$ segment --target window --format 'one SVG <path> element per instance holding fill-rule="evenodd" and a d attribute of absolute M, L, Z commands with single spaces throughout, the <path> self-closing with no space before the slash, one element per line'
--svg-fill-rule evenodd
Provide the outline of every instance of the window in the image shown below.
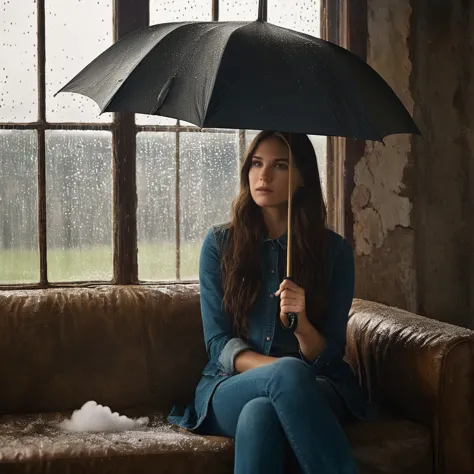
<path fill-rule="evenodd" d="M 0 284 L 46 284 L 50 282 L 111 281 L 113 274 L 112 223 L 112 118 L 110 113 L 99 117 L 96 105 L 86 98 L 69 94 L 54 95 L 66 78 L 74 74 L 113 42 L 112 17 L 112 1 L 49 0 L 43 1 L 26 0 L 19 2 L 3 2 L 0 13 L 0 28 L 4 39 L 0 45 L 0 60 L 2 70 L 0 84 Z M 87 36 L 82 30 L 87 24 Z"/>
<path fill-rule="evenodd" d="M 106 282 L 123 284 L 143 282 L 186 281 L 196 279 L 200 244 L 208 226 L 229 219 L 231 202 L 238 189 L 238 171 L 244 150 L 257 131 L 229 130 L 200 130 L 192 125 L 163 117 L 126 114 L 98 114 L 98 107 L 90 99 L 74 94 L 53 95 L 69 79 L 120 36 L 134 29 L 151 24 L 173 21 L 211 21 L 218 10 L 220 21 L 252 21 L 257 18 L 258 0 L 67 0 L 23 0 L 20 5 L 10 0 L 0 5 L 0 28 L 2 35 L 0 46 L 0 286 L 5 287 L 39 287 Z M 312 0 L 268 0 L 268 21 L 317 36 L 320 32 L 320 4 Z M 311 137 L 317 151 L 323 183 L 325 187 L 326 137 Z"/>

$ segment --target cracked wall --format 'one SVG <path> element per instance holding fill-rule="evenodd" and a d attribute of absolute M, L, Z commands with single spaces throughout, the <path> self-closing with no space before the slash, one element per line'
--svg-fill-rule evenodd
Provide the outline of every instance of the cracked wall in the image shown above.
<path fill-rule="evenodd" d="M 411 219 L 413 192 L 408 184 L 411 165 L 411 137 L 406 135 L 386 137 L 384 143 L 367 142 L 364 156 L 357 164 L 354 171 L 354 189 L 350 200 L 354 218 L 354 238 L 357 273 L 356 284 L 356 296 L 379 301 L 411 310 L 416 310 L 416 299 L 414 263 L 414 235 Z M 407 43 L 410 31 L 411 8 L 409 0 L 368 0 L 368 35 L 367 62 L 388 81 L 411 114 L 413 110 L 413 102 L 410 91 L 411 62 Z"/>
<path fill-rule="evenodd" d="M 387 137 L 385 144 L 367 143 L 364 155 L 354 168 L 354 187 L 351 197 L 353 216 L 356 269 L 356 296 L 378 301 L 410 310 L 437 319 L 468 327 L 474 327 L 474 89 L 474 4 L 465 0 L 442 0 L 435 3 L 412 0 L 368 0 L 368 30 L 367 61 L 379 72 L 395 91 L 414 118 L 424 137 L 401 135 Z"/>

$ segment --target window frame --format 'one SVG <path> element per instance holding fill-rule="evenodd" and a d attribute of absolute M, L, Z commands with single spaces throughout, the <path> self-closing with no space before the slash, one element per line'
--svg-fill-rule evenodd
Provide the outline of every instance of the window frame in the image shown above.
<path fill-rule="evenodd" d="M 35 130 L 37 135 L 38 236 L 38 243 L 40 266 L 39 283 L 0 284 L 0 289 L 35 289 L 59 287 L 82 287 L 108 284 L 119 285 L 194 283 L 198 280 L 180 280 L 180 227 L 179 136 L 181 132 L 214 133 L 236 133 L 236 130 L 216 129 L 200 129 L 196 127 L 176 125 L 139 125 L 135 123 L 135 113 L 114 113 L 111 123 L 50 123 L 46 121 L 46 93 L 45 0 L 37 0 L 37 67 L 38 89 L 38 121 L 28 123 L 0 123 L 0 130 Z M 113 233 L 113 278 L 109 281 L 48 282 L 47 275 L 46 168 L 46 134 L 48 130 L 108 131 L 112 133 Z M 136 149 L 136 139 L 139 132 L 176 132 L 176 226 L 175 231 L 176 253 L 176 279 L 167 281 L 146 281 L 138 279 Z M 361 145 L 344 139 L 327 138 L 327 197 L 329 226 L 341 233 L 350 234 L 350 206 L 347 202 L 348 183 L 353 183 L 353 165 L 361 154 Z M 345 46 L 355 46 L 360 54 L 365 53 L 367 34 L 361 38 L 359 28 L 352 29 L 347 25 L 362 21 L 364 15 L 366 24 L 366 0 L 321 0 L 321 37 Z M 113 32 L 114 42 L 135 30 L 149 25 L 149 0 L 113 0 Z M 212 21 L 219 21 L 219 0 L 211 0 Z M 245 131 L 239 130 L 239 153 L 242 158 L 245 148 Z M 352 173 L 347 174 L 348 164 L 352 165 Z"/>
<path fill-rule="evenodd" d="M 340 137 L 328 137 L 326 167 L 327 165 L 327 189 L 328 221 L 331 228 L 345 237 L 352 246 L 354 245 L 354 217 L 351 204 L 351 197 L 355 186 L 354 181 L 355 166 L 364 155 L 366 141 Z M 339 45 L 347 49 L 366 61 L 367 57 L 368 25 L 367 13 L 368 14 L 367 0 L 321 0 L 321 37 Z"/>

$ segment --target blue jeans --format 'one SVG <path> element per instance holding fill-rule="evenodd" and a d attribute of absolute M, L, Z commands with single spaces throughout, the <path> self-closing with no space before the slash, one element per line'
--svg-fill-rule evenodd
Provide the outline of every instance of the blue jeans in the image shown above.
<path fill-rule="evenodd" d="M 319 377 L 300 359 L 284 357 L 273 363 L 238 374 L 222 382 L 217 388 L 212 398 L 207 416 L 200 430 L 201 433 L 229 437 L 235 439 L 235 461 L 234 474 L 283 474 L 293 462 L 303 474 L 354 474 L 358 471 L 341 423 L 347 415 L 344 402 L 326 379 Z"/>

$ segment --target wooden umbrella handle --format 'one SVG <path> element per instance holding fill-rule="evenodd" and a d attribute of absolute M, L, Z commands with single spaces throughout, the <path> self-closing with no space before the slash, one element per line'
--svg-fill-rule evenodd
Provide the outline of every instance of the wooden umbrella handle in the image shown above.
<path fill-rule="evenodd" d="M 287 142 L 289 150 L 289 171 L 288 194 L 288 211 L 287 234 L 287 269 L 285 279 L 293 280 L 292 275 L 292 213 L 293 205 L 292 207 L 293 194 L 292 190 L 293 186 L 293 164 L 294 159 L 292 153 L 291 144 Z M 288 313 L 287 315 L 289 326 L 282 325 L 282 329 L 294 332 L 297 328 L 298 324 L 298 317 L 296 313 Z"/>

